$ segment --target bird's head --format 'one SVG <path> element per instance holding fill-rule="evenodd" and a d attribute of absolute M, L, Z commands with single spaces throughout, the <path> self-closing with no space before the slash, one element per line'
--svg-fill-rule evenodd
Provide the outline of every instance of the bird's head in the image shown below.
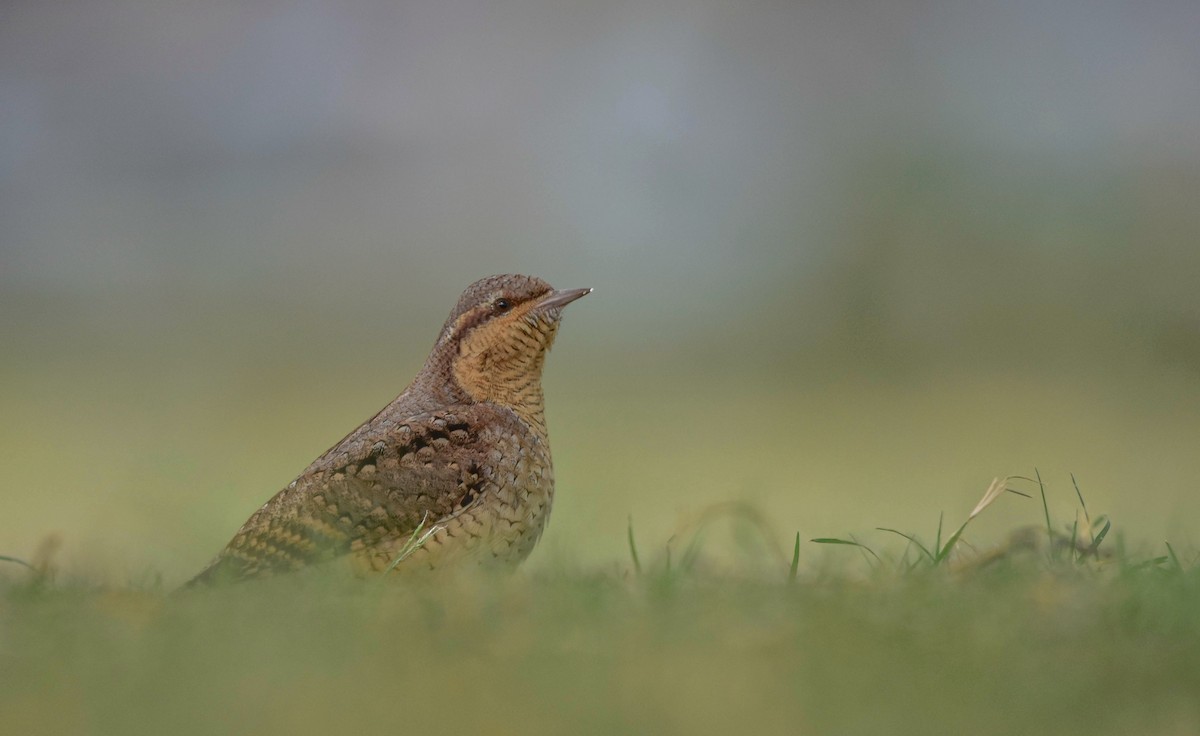
<path fill-rule="evenodd" d="M 541 377 L 545 354 L 554 342 L 564 306 L 589 293 L 592 289 L 555 290 L 543 280 L 525 275 L 496 275 L 476 281 L 464 291 L 442 330 L 435 353 L 442 353 L 448 363 L 454 380 L 474 401 L 486 401 L 510 407 L 529 421 L 541 425 Z"/>

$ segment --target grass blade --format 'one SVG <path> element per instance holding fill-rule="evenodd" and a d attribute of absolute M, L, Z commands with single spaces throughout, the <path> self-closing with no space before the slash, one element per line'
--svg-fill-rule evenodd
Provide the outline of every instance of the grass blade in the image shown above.
<path fill-rule="evenodd" d="M 871 554 L 878 562 L 883 563 L 880 557 L 870 548 L 856 541 L 846 540 L 834 538 L 816 538 L 809 541 L 820 544 L 832 544 L 845 545 L 857 547 Z"/>
<path fill-rule="evenodd" d="M 1103 527 L 1096 535 L 1090 547 L 1089 552 L 1094 556 L 1098 557 L 1098 550 L 1100 545 L 1110 530 L 1111 526 L 1111 520 L 1106 519 Z"/>
<path fill-rule="evenodd" d="M 1175 551 L 1170 543 L 1166 542 L 1165 544 L 1167 548 L 1171 562 L 1173 563 L 1175 572 L 1181 573 L 1183 572 L 1183 568 L 1179 559 Z"/>
<path fill-rule="evenodd" d="M 1161 556 L 1140 562 L 1130 566 L 1128 569 L 1131 571 L 1138 571 L 1148 567 L 1156 567 L 1166 562 L 1170 559 L 1169 556 Z"/>
<path fill-rule="evenodd" d="M 384 576 L 388 575 L 403 561 L 423 546 L 426 541 L 434 534 L 442 530 L 442 526 L 434 525 L 422 534 L 428 516 L 426 512 L 421 521 L 413 531 L 397 556 L 383 572 Z"/>
<path fill-rule="evenodd" d="M 917 547 L 931 562 L 936 564 L 936 559 L 934 555 L 912 535 L 907 534 L 892 528 L 887 528 L 877 527 L 877 530 L 893 533 L 898 535 L 906 539 Z"/>
<path fill-rule="evenodd" d="M 934 562 L 938 564 L 946 559 L 956 543 L 957 543 L 970 520 L 969 517 L 951 536 L 946 542 L 944 546 L 938 552 Z"/>
<path fill-rule="evenodd" d="M 635 572 L 639 577 L 642 573 L 642 569 L 638 555 L 635 542 L 632 524 L 632 518 L 630 515 L 628 522 L 628 543 Z"/>
<path fill-rule="evenodd" d="M 790 583 L 794 583 L 797 578 L 798 568 L 800 553 L 800 533 L 796 532 L 795 541 L 792 560 L 790 566 L 788 579 Z"/>
<path fill-rule="evenodd" d="M 1084 515 L 1085 520 L 1087 523 L 1090 530 L 1091 527 L 1091 521 L 1082 494 L 1076 479 L 1072 472 L 1070 476 Z"/>
<path fill-rule="evenodd" d="M 703 537 L 703 529 L 699 529 L 692 537 L 679 562 L 679 568 L 681 572 L 686 572 L 690 570 L 699 556 Z"/>
<path fill-rule="evenodd" d="M 1035 467 L 1036 483 L 1038 484 L 1043 504 L 1047 534 L 1048 549 L 1050 554 L 1051 560 L 1057 559 L 1057 552 L 1054 543 L 1054 533 L 1045 492 L 1045 487 L 1040 475 L 1040 471 Z"/>
<path fill-rule="evenodd" d="M 6 555 L 0 555 L 0 561 L 13 563 L 21 565 L 31 570 L 36 571 L 36 568 L 32 565 L 24 560 Z"/>

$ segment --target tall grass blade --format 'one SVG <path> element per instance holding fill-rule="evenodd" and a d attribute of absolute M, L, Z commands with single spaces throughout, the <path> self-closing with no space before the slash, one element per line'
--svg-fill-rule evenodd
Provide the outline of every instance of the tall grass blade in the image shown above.
<path fill-rule="evenodd" d="M 632 523 L 632 516 L 629 516 L 628 523 L 628 532 L 627 530 L 628 543 L 635 572 L 639 577 L 642 573 L 642 569 L 636 547 Z"/>
<path fill-rule="evenodd" d="M 1174 567 L 1175 572 L 1182 573 L 1183 569 L 1182 565 L 1175 551 L 1170 543 L 1166 542 L 1165 544 L 1169 554 L 1170 559 Z"/>
<path fill-rule="evenodd" d="M 1051 560 L 1057 560 L 1057 552 L 1054 543 L 1054 535 L 1053 528 L 1048 508 L 1048 504 L 1045 492 L 1045 487 L 1040 475 L 1040 471 L 1035 466 L 1036 483 L 1038 484 L 1042 500 L 1047 532 L 1047 540 L 1049 552 Z"/>
<path fill-rule="evenodd" d="M 800 533 L 796 532 L 795 541 L 792 559 L 790 565 L 788 579 L 790 583 L 794 583 L 797 579 L 799 559 L 800 557 Z"/>
<path fill-rule="evenodd" d="M 956 543 L 957 543 L 970 520 L 969 517 L 951 536 L 946 542 L 944 546 L 938 552 L 935 560 L 935 564 L 940 563 L 946 559 Z"/>
<path fill-rule="evenodd" d="M 1084 499 L 1076 479 L 1072 472 L 1070 476 L 1084 515 L 1086 521 L 1090 530 L 1091 527 L 1091 522 Z"/>
<path fill-rule="evenodd" d="M 992 481 L 980 500 L 969 514 L 966 520 L 946 541 L 944 545 L 940 543 L 941 531 L 941 519 L 939 519 L 938 544 L 935 548 L 935 554 L 930 555 L 932 562 L 936 565 L 946 560 L 953 549 L 960 539 L 966 527 L 970 522 L 998 499 L 1002 495 L 1009 490 L 1007 487 L 1008 477 L 1003 479 L 996 477 Z"/>

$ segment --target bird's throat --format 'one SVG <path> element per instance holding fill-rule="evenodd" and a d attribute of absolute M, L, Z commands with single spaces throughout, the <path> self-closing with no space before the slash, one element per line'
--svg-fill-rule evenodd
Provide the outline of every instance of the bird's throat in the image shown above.
<path fill-rule="evenodd" d="M 546 435 L 543 392 L 541 380 L 546 350 L 553 338 L 554 329 L 545 330 L 531 329 L 515 335 L 511 333 L 503 335 L 503 339 L 490 339 L 486 332 L 470 335 L 460 343 L 458 354 L 453 362 L 454 377 L 463 390 L 475 401 L 492 403 L 509 408 L 528 424 L 543 439 Z"/>

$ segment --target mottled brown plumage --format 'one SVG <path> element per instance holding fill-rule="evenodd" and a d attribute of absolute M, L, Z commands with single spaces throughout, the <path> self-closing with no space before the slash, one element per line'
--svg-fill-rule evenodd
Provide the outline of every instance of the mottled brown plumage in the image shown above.
<path fill-rule="evenodd" d="M 298 569 L 337 559 L 349 560 L 359 571 L 386 571 L 405 550 L 404 567 L 437 567 L 460 560 L 489 564 L 516 565 L 529 554 L 546 524 L 554 494 L 553 470 L 545 425 L 541 377 L 544 358 L 554 339 L 563 307 L 591 290 L 555 291 L 539 278 L 505 274 L 476 281 L 460 296 L 422 370 L 400 396 L 312 463 L 302 474 L 254 513 L 215 560 L 191 582 L 239 579 Z M 425 539 L 414 551 L 409 540 Z"/>

